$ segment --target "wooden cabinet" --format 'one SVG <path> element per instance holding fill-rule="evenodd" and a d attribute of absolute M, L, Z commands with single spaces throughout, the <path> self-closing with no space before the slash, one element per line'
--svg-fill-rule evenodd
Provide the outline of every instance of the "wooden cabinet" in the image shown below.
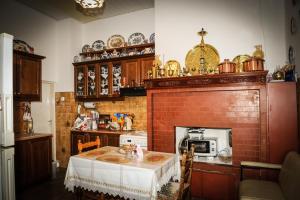
<path fill-rule="evenodd" d="M 14 78 L 13 89 L 14 87 L 14 96 L 16 100 L 35 101 L 41 101 L 41 83 L 42 61 L 45 57 L 37 55 L 19 51 L 14 50 L 14 59 L 13 57 L 14 70 L 13 74 Z"/>
<path fill-rule="evenodd" d="M 223 166 L 213 165 L 201 163 L 202 164 L 195 163 L 195 166 L 193 170 L 192 179 L 192 187 L 191 185 L 192 196 L 211 200 L 220 200 L 218 199 L 227 200 L 232 200 L 237 199 L 238 183 L 239 183 L 238 174 L 238 169 L 234 170 L 233 166 L 227 166 L 229 167 Z"/>
<path fill-rule="evenodd" d="M 23 189 L 31 185 L 51 178 L 52 146 L 52 135 L 47 135 L 45 136 L 32 137 L 22 138 L 16 139 L 15 152 L 16 150 L 15 157 L 15 170 L 16 188 L 19 190 Z"/>
<path fill-rule="evenodd" d="M 141 65 L 140 72 L 140 80 L 142 84 L 144 80 L 148 78 L 147 75 L 148 70 L 151 70 L 153 65 L 154 58 L 152 57 L 146 57 L 148 58 L 143 58 L 139 61 L 141 62 L 140 65 Z"/>
<path fill-rule="evenodd" d="M 71 155 L 74 155 L 78 154 L 77 143 L 78 145 L 78 140 L 80 140 L 84 143 L 92 141 L 95 141 L 97 136 L 101 137 L 100 138 L 100 145 L 101 147 L 106 146 L 114 146 L 118 147 L 119 145 L 119 139 L 121 132 L 105 131 L 82 131 L 84 132 L 78 131 L 71 131 Z"/>
<path fill-rule="evenodd" d="M 298 151 L 298 138 L 297 115 L 297 109 L 296 86 L 296 82 L 283 82 L 279 83 L 267 83 L 268 103 L 268 131 L 269 161 L 272 163 L 282 163 L 285 156 L 289 151 L 293 150 Z"/>
<path fill-rule="evenodd" d="M 123 69 L 122 79 L 123 78 L 125 78 L 126 82 L 126 87 L 128 86 L 133 87 L 140 84 L 140 59 L 130 59 L 128 60 L 127 60 L 122 63 Z"/>
<path fill-rule="evenodd" d="M 74 67 L 74 88 L 76 99 L 83 100 L 122 100 L 125 98 L 120 98 L 120 88 L 123 86 L 131 87 L 142 86 L 143 82 L 147 75 L 147 71 L 152 68 L 154 57 L 154 53 L 144 54 L 139 53 L 135 55 L 96 60 L 90 60 L 78 63 L 73 63 Z M 121 52 L 125 51 L 129 52 L 133 49 L 137 49 L 137 52 L 141 52 L 145 48 L 154 48 L 154 44 L 144 44 L 130 47 L 122 47 L 114 49 L 108 49 L 107 52 L 110 53 L 114 50 Z M 81 56 L 86 57 L 91 57 L 95 56 L 99 59 L 104 51 L 95 51 L 97 52 L 81 53 Z"/>

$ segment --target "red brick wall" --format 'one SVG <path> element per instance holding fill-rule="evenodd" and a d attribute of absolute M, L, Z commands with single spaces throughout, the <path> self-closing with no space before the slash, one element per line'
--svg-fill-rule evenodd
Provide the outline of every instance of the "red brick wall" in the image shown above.
<path fill-rule="evenodd" d="M 233 163 L 238 165 L 240 160 L 262 161 L 266 159 L 267 152 L 266 151 L 266 107 L 265 86 L 260 86 L 252 87 L 243 87 L 200 88 L 177 89 L 159 90 L 149 90 L 147 96 L 148 122 L 148 131 L 149 147 L 156 151 L 175 152 L 175 126 L 191 126 L 227 128 L 232 128 L 233 139 Z"/>

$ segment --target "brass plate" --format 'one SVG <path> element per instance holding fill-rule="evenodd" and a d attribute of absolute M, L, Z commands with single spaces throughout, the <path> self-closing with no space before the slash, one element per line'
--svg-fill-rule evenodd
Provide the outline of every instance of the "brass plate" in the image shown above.
<path fill-rule="evenodd" d="M 118 164 L 127 163 L 131 161 L 123 156 L 113 155 L 102 155 L 104 156 L 97 157 L 96 160 L 108 162 Z"/>
<path fill-rule="evenodd" d="M 179 75 L 180 69 L 180 63 L 178 61 L 174 60 L 170 60 L 166 62 L 165 67 L 165 71 L 166 69 L 165 73 L 167 77 L 177 77 Z"/>
<path fill-rule="evenodd" d="M 217 50 L 212 46 L 208 44 L 203 44 L 205 45 L 204 48 L 201 48 L 200 45 L 195 46 L 195 47 L 188 52 L 186 56 L 185 63 L 186 67 L 192 75 L 196 75 L 199 74 L 200 58 L 203 50 L 203 56 L 206 62 L 206 66 L 209 71 L 211 70 L 216 71 L 217 71 L 217 67 L 220 61 L 220 58 Z"/>
<path fill-rule="evenodd" d="M 243 62 L 249 59 L 250 57 L 251 56 L 244 54 L 246 55 L 239 55 L 235 57 L 232 61 L 233 62 L 236 64 L 236 72 L 237 72 L 239 73 L 244 71 L 243 68 Z"/>

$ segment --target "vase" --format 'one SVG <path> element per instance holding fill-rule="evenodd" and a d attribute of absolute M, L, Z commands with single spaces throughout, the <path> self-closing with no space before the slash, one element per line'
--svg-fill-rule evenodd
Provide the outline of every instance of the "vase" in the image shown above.
<path fill-rule="evenodd" d="M 253 52 L 253 57 L 264 59 L 264 53 L 262 49 L 262 45 L 255 45 L 256 50 Z"/>

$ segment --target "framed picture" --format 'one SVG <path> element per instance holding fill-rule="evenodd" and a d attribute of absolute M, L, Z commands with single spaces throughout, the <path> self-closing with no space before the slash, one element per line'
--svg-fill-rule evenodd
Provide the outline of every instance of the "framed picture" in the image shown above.
<path fill-rule="evenodd" d="M 290 64 L 294 64 L 295 58 L 295 52 L 293 47 L 291 46 L 290 45 L 288 52 L 289 65 Z"/>
<path fill-rule="evenodd" d="M 296 21 L 294 17 L 292 17 L 290 21 L 290 31 L 292 35 L 296 33 L 297 30 Z"/>

